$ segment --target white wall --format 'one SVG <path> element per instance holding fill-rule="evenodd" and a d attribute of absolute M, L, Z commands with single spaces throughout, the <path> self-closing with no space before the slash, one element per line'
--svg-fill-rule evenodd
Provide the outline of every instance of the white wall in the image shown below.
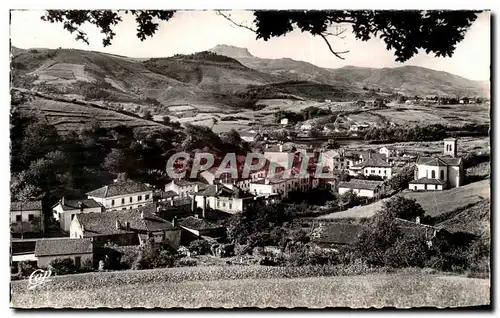
<path fill-rule="evenodd" d="M 364 176 L 379 176 L 385 179 L 390 179 L 392 176 L 392 167 L 365 167 L 364 166 L 363 171 Z"/>
<path fill-rule="evenodd" d="M 417 179 L 424 178 L 428 178 L 432 179 L 432 171 L 434 171 L 435 175 L 435 179 L 440 179 L 446 181 L 448 180 L 448 170 L 446 166 L 441 166 L 439 167 L 435 166 L 421 165 L 417 165 L 418 177 Z M 444 171 L 444 179 L 441 179 L 440 176 L 441 171 Z"/>
<path fill-rule="evenodd" d="M 351 190 L 359 196 L 363 197 L 372 198 L 374 197 L 376 193 L 372 190 L 362 189 L 356 189 L 343 187 L 339 187 L 338 190 L 340 195 L 341 195 Z"/>
<path fill-rule="evenodd" d="M 68 255 L 48 256 L 38 257 L 38 261 L 37 263 L 39 268 L 46 268 L 52 260 L 59 258 L 71 258 L 74 262 L 76 257 L 81 257 L 81 265 L 83 266 L 85 261 L 89 260 L 93 261 L 93 255 L 92 253 L 89 253 L 85 254 L 74 254 Z"/>
<path fill-rule="evenodd" d="M 89 199 L 93 199 L 100 203 L 104 206 L 106 210 L 113 211 L 117 211 L 127 209 L 134 209 L 144 205 L 153 201 L 153 190 L 148 191 L 130 194 L 111 197 L 103 198 L 88 196 Z M 139 200 L 139 196 L 141 196 L 141 200 Z M 145 198 L 149 195 L 148 199 Z M 112 204 L 114 199 L 114 205 Z M 121 202 L 123 198 L 123 203 Z"/>
<path fill-rule="evenodd" d="M 42 214 L 42 211 L 40 210 L 23 210 L 21 211 L 11 211 L 10 214 L 10 222 L 12 223 L 16 223 L 16 216 L 20 215 L 21 217 L 21 221 L 24 222 L 29 222 L 29 215 L 33 215 L 34 218 L 40 218 Z"/>
<path fill-rule="evenodd" d="M 264 155 L 265 159 L 266 159 L 273 163 L 273 162 L 288 169 L 290 169 L 293 162 L 293 159 L 295 155 L 294 153 L 282 152 L 269 152 L 264 150 Z"/>
<path fill-rule="evenodd" d="M 65 231 L 69 231 L 70 229 L 70 225 L 72 220 L 72 216 L 75 215 L 83 213 L 98 213 L 102 212 L 102 208 L 101 207 L 91 208 L 85 208 L 82 212 L 78 209 L 73 210 L 69 210 L 63 211 L 62 208 L 61 204 L 58 204 L 58 205 L 54 207 L 53 212 L 54 217 L 58 222 L 59 220 L 60 228 Z"/>
<path fill-rule="evenodd" d="M 450 188 L 458 187 L 461 185 L 460 182 L 460 170 L 459 166 L 448 166 L 449 179 L 448 182 Z"/>
<path fill-rule="evenodd" d="M 439 191 L 443 190 L 443 186 L 441 185 L 432 185 L 430 184 L 426 186 L 425 184 L 412 184 L 410 181 L 409 185 L 409 189 L 415 191 Z"/>

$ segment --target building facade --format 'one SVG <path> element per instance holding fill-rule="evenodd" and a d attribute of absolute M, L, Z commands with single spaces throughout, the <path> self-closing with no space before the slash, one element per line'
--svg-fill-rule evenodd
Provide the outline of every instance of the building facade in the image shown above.
<path fill-rule="evenodd" d="M 71 222 L 75 215 L 82 213 L 100 213 L 105 209 L 102 205 L 96 201 L 92 199 L 72 200 L 67 200 L 63 197 L 57 204 L 53 206 L 53 216 L 55 220 L 59 222 L 60 228 L 65 231 L 69 231 Z"/>
<path fill-rule="evenodd" d="M 137 182 L 130 180 L 118 182 L 108 185 L 87 193 L 87 198 L 92 199 L 101 204 L 106 211 L 113 211 L 128 210 L 138 208 L 147 204 L 153 202 L 153 189 L 142 183 Z"/>

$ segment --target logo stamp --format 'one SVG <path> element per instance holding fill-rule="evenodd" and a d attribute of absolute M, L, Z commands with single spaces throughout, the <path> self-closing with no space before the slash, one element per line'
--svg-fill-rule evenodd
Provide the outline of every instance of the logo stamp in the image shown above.
<path fill-rule="evenodd" d="M 51 275 L 51 271 L 49 270 L 37 269 L 30 275 L 28 283 L 28 290 L 32 290 L 38 286 L 42 285 L 46 282 L 47 282 L 52 280 L 48 279 Z"/>

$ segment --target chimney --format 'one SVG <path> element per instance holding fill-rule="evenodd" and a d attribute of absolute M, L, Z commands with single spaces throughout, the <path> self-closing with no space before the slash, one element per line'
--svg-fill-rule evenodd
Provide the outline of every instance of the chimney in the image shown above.
<path fill-rule="evenodd" d="M 174 216 L 173 220 L 172 218 L 172 224 L 175 228 L 177 221 L 177 216 Z"/>
<path fill-rule="evenodd" d="M 420 224 L 420 218 L 418 215 L 415 220 L 416 224 Z"/>
<path fill-rule="evenodd" d="M 279 144 L 279 152 L 283 152 L 283 144 Z"/>
<path fill-rule="evenodd" d="M 130 223 L 128 220 L 126 223 L 126 230 L 128 230 L 129 232 L 130 228 Z"/>
<path fill-rule="evenodd" d="M 120 220 L 116 220 L 116 229 L 119 230 L 121 229 L 121 225 L 119 221 Z"/>
<path fill-rule="evenodd" d="M 202 217 L 206 216 L 205 215 L 206 205 L 206 198 L 207 197 L 203 196 L 202 211 Z"/>
<path fill-rule="evenodd" d="M 141 211 L 140 218 L 143 219 L 144 219 L 144 213 L 145 212 Z"/>
<path fill-rule="evenodd" d="M 159 214 L 160 212 L 160 207 L 158 204 L 156 207 L 156 213 Z"/>
<path fill-rule="evenodd" d="M 219 190 L 219 184 L 217 183 L 216 182 L 215 186 L 216 194 Z"/>
<path fill-rule="evenodd" d="M 64 206 L 65 204 L 65 200 L 64 195 L 61 200 L 61 205 Z"/>

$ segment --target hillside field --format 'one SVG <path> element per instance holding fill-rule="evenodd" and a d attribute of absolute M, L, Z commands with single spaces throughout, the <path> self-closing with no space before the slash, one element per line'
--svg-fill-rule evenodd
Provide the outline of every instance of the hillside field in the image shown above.
<path fill-rule="evenodd" d="M 122 307 L 161 307 L 165 308 L 180 307 L 189 308 L 212 307 L 220 308 L 249 307 L 307 307 L 311 308 L 340 307 L 364 308 L 369 307 L 424 307 L 428 306 L 447 307 L 490 305 L 490 280 L 431 274 L 426 274 L 422 271 L 398 272 L 390 274 L 374 274 L 351 276 L 281 278 L 265 277 L 252 277 L 254 272 L 268 272 L 278 268 L 257 267 L 253 266 L 240 268 L 223 266 L 212 267 L 178 268 L 108 273 L 94 273 L 52 277 L 52 281 L 33 290 L 27 290 L 25 281 L 13 282 L 11 306 L 17 308 L 63 307 L 84 308 L 109 307 L 113 308 Z M 219 278 L 235 271 L 241 272 L 239 276 L 244 277 L 247 272 L 250 278 Z M 168 277 L 177 275 L 181 270 L 189 273 L 186 279 L 176 281 Z M 143 283 L 137 280 L 127 281 L 128 272 L 133 272 L 131 276 L 143 277 Z M 154 282 L 149 279 L 153 275 L 157 277 Z M 101 285 L 99 277 L 103 278 Z"/>

